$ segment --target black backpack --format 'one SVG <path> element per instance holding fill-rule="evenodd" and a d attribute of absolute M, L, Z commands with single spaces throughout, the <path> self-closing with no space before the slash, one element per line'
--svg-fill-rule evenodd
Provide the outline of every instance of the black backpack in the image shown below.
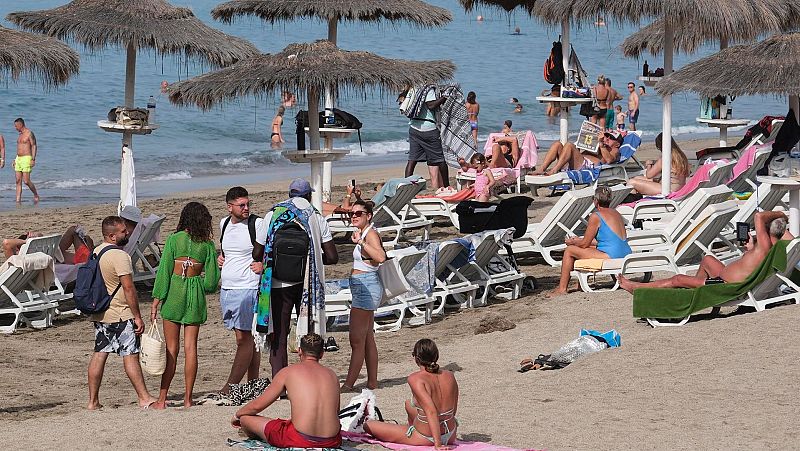
<path fill-rule="evenodd" d="M 544 64 L 543 76 L 545 81 L 550 84 L 563 84 L 565 76 L 562 59 L 563 58 L 562 43 L 559 41 L 554 42 L 549 56 Z"/>
<path fill-rule="evenodd" d="M 247 220 L 248 224 L 248 229 L 250 237 L 250 241 L 254 248 L 253 253 L 253 259 L 260 262 L 260 258 L 256 258 L 256 249 L 258 244 L 256 240 L 256 233 L 255 226 L 256 220 L 261 217 L 250 213 Z M 230 222 L 231 217 L 229 215 L 225 220 L 222 226 L 220 236 L 220 252 L 224 258 L 224 251 L 222 247 L 222 243 L 224 236 L 225 231 L 227 227 Z"/>
<path fill-rule="evenodd" d="M 306 268 L 311 242 L 308 234 L 298 221 L 294 220 L 285 224 L 275 231 L 272 249 L 272 277 L 283 282 L 294 283 L 303 282 L 306 272 Z"/>
<path fill-rule="evenodd" d="M 97 254 L 93 253 L 87 262 L 78 268 L 75 288 L 73 294 L 76 304 L 76 308 L 81 312 L 88 315 L 97 313 L 101 313 L 107 310 L 110 304 L 111 300 L 117 293 L 121 286 L 121 282 L 109 296 L 99 265 L 100 259 L 106 251 L 114 249 L 122 249 L 117 246 L 107 246 Z"/>

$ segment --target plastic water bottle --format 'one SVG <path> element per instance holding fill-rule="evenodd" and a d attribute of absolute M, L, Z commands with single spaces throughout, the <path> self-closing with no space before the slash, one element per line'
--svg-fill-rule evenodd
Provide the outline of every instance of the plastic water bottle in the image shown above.
<path fill-rule="evenodd" d="M 150 124 L 154 124 L 156 123 L 155 119 L 156 107 L 156 100 L 154 96 L 150 96 L 147 103 L 148 117 L 148 123 Z"/>

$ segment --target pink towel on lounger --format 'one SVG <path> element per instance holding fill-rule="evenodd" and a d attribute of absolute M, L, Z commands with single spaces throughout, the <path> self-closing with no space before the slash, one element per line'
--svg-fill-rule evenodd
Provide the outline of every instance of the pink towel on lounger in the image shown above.
<path fill-rule="evenodd" d="M 751 146 L 743 152 L 739 159 L 733 168 L 731 177 L 729 181 L 734 180 L 753 165 L 755 158 L 757 152 L 766 148 L 770 148 L 773 144 L 769 144 L 755 145 Z"/>
<path fill-rule="evenodd" d="M 515 169 L 526 168 L 532 168 L 536 166 L 538 155 L 538 143 L 535 136 L 532 131 L 527 130 L 522 138 L 520 142 L 520 157 Z M 493 143 L 492 138 L 497 137 L 505 137 L 505 134 L 501 133 L 490 133 L 484 148 L 484 153 L 487 157 L 492 155 L 492 147 Z"/>
<path fill-rule="evenodd" d="M 419 195 L 415 197 L 419 199 L 432 198 L 437 198 L 442 200 L 448 203 L 457 203 L 466 200 L 474 199 L 475 195 L 474 188 L 470 186 L 459 191 L 452 195 L 448 196 L 424 195 Z"/>
<path fill-rule="evenodd" d="M 430 451 L 434 446 L 414 446 L 380 441 L 366 434 L 361 434 L 342 431 L 342 435 L 344 439 L 359 443 L 376 444 L 392 450 L 423 451 Z M 480 442 L 472 442 L 456 441 L 453 449 L 459 451 L 532 451 L 532 449 L 520 450 L 513 448 L 506 447 Z"/>
<path fill-rule="evenodd" d="M 686 182 L 682 188 L 667 195 L 666 198 L 673 200 L 680 200 L 694 193 L 702 182 L 708 181 L 710 178 L 710 171 L 717 166 L 715 162 L 709 162 L 700 166 L 699 166 L 697 170 Z M 638 203 L 645 200 L 659 198 L 657 197 L 645 197 L 635 202 L 626 203 L 621 205 L 632 208 Z"/>

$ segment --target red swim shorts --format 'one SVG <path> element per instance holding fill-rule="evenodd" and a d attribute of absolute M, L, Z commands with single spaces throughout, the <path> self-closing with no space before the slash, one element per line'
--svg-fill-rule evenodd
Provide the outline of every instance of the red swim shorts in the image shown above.
<path fill-rule="evenodd" d="M 264 428 L 264 434 L 267 441 L 270 445 L 281 448 L 337 448 L 341 446 L 342 440 L 340 432 L 335 437 L 327 438 L 322 438 L 312 437 L 301 433 L 296 430 L 290 420 L 275 419 L 268 422 Z"/>
<path fill-rule="evenodd" d="M 74 264 L 82 264 L 87 262 L 90 256 L 90 251 L 86 245 L 82 245 L 77 249 L 76 249 L 73 261 Z"/>

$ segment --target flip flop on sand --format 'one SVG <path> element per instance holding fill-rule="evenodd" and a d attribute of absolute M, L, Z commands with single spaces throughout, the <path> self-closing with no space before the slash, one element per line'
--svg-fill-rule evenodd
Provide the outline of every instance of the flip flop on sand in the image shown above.
<path fill-rule="evenodd" d="M 148 404 L 144 405 L 140 405 L 141 410 L 149 410 L 153 404 L 157 402 L 157 400 L 150 400 Z"/>

